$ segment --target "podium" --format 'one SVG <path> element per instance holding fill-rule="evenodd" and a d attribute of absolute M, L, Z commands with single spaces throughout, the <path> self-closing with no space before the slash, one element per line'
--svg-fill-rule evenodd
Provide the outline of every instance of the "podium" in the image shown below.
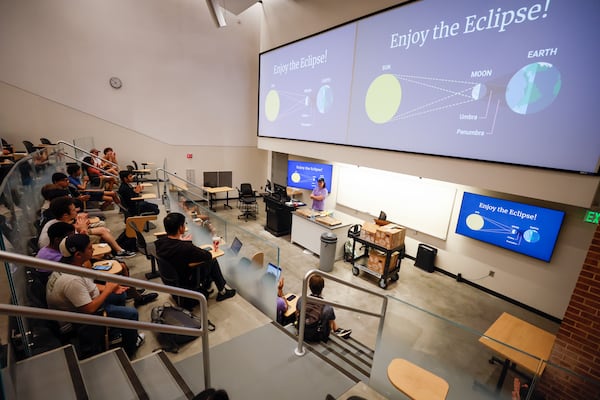
<path fill-rule="evenodd" d="M 293 206 L 287 206 L 285 202 L 276 197 L 268 196 L 263 198 L 266 206 L 266 221 L 265 230 L 266 230 L 275 236 L 281 236 L 290 234 L 292 222 L 292 212 L 296 208 Z"/>

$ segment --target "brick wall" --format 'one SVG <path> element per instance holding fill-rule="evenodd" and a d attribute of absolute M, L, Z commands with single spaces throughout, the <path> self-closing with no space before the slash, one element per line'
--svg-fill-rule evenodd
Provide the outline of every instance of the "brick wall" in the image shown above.
<path fill-rule="evenodd" d="M 598 225 L 593 239 L 591 243 L 573 294 L 558 333 L 555 345 L 549 361 L 553 364 L 563 367 L 587 377 L 600 381 L 600 225 Z M 559 399 L 564 400 L 600 399 L 600 386 L 568 374 L 552 366 L 548 366 L 545 371 L 537 387 L 539 392 L 543 394 L 547 400 Z"/>

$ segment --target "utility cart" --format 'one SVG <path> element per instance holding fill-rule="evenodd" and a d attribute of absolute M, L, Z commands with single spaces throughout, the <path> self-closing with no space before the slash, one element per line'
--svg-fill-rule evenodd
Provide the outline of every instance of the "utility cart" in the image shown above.
<path fill-rule="evenodd" d="M 374 243 L 360 236 L 360 229 L 353 229 L 351 228 L 348 233 L 348 237 L 353 240 L 352 247 L 352 271 L 353 275 L 358 276 L 361 270 L 374 276 L 379 279 L 379 286 L 383 289 L 387 289 L 388 280 L 397 281 L 399 278 L 399 273 L 401 261 L 405 254 L 405 244 L 389 249 Z M 357 247 L 357 243 L 364 248 L 361 255 L 355 256 Z M 367 264 L 356 262 L 367 259 Z"/>

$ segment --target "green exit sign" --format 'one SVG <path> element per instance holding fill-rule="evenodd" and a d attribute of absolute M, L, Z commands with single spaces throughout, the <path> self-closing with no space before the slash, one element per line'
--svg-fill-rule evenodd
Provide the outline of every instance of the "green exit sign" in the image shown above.
<path fill-rule="evenodd" d="M 587 210 L 585 215 L 584 217 L 584 221 L 587 222 L 591 223 L 598 224 L 600 223 L 600 212 L 594 212 L 596 211 Z"/>

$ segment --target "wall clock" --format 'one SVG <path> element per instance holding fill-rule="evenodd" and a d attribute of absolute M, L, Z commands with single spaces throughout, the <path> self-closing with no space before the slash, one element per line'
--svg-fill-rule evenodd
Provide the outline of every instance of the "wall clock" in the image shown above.
<path fill-rule="evenodd" d="M 120 89 L 122 86 L 122 81 L 117 77 L 111 77 L 109 81 L 111 87 L 115 89 Z"/>

